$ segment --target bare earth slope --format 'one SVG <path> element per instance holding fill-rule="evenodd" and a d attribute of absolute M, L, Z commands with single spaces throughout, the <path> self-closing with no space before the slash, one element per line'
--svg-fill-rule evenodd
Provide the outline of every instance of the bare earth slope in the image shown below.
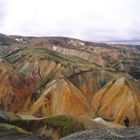
<path fill-rule="evenodd" d="M 92 105 L 96 114 L 103 117 L 105 119 L 112 121 L 118 122 L 122 124 L 125 123 L 123 122 L 125 117 L 128 116 L 131 121 L 130 124 L 138 124 L 139 122 L 140 114 L 140 95 L 138 91 L 133 87 L 130 84 L 125 78 L 121 78 L 116 81 L 108 83 L 105 87 L 99 90 L 93 98 L 92 103 Z"/>

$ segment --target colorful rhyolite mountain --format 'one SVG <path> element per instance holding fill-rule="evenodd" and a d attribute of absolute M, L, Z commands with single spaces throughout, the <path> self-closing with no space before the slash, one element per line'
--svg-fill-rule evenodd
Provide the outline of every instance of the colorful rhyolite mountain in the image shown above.
<path fill-rule="evenodd" d="M 12 36 L 8 36 L 0 34 L 0 106 L 1 110 L 15 113 L 22 116 L 43 117 L 53 117 L 61 115 L 81 118 L 92 120 L 99 117 L 104 119 L 107 121 L 124 125 L 124 118 L 127 116 L 130 120 L 130 125 L 135 125 L 140 124 L 140 46 L 116 45 L 109 45 L 105 44 L 88 42 L 70 38 L 60 37 L 34 37 Z"/>

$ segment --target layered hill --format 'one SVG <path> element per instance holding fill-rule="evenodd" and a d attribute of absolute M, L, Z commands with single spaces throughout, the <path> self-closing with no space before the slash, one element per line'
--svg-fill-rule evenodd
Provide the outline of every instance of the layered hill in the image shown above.
<path fill-rule="evenodd" d="M 140 71 L 139 73 L 140 65 L 140 51 L 139 46 L 131 45 L 118 45 L 98 43 L 88 42 L 71 38 L 57 37 L 41 38 L 37 38 L 31 37 L 29 38 L 23 38 L 24 42 L 28 42 L 26 43 L 29 44 L 35 47 L 46 48 L 50 49 L 54 51 L 62 53 L 67 55 L 76 56 L 89 61 L 89 62 L 98 64 L 98 65 L 106 67 L 118 72 L 124 72 L 129 74 L 137 79 L 139 79 L 140 77 Z"/>
<path fill-rule="evenodd" d="M 9 53 L 13 50 L 17 50 L 23 47 L 27 46 L 31 46 L 35 48 L 45 48 L 68 55 L 80 57 L 81 58 L 87 60 L 92 63 L 95 63 L 101 66 L 104 66 L 115 71 L 120 72 L 124 72 L 129 74 L 137 79 L 139 79 L 140 78 L 140 74 L 139 69 L 140 69 L 139 65 L 140 55 L 140 50 L 138 45 L 119 45 L 98 43 L 89 42 L 71 38 L 61 37 L 34 37 L 14 36 L 10 36 L 2 35 L 1 33 L 0 38 L 0 52 L 1 52 L 0 56 L 3 56 Z"/>
<path fill-rule="evenodd" d="M 139 104 L 140 88 L 140 76 L 139 78 L 140 70 L 140 51 L 139 46 L 115 45 L 109 45 L 105 44 L 88 42 L 70 38 L 56 37 L 44 37 L 40 38 L 16 36 L 9 36 L 1 35 L 0 38 L 0 49 L 0 100 L 1 110 L 8 111 L 24 115 L 32 115 L 36 117 L 52 117 L 62 115 L 68 115 L 78 117 L 84 117 L 88 119 L 93 119 L 100 117 L 108 121 L 123 124 L 124 119 L 127 115 L 130 120 L 130 124 L 133 125 L 140 124 Z"/>
<path fill-rule="evenodd" d="M 15 79 L 14 76 L 11 76 L 11 85 L 15 83 L 20 86 L 20 88 L 15 85 L 11 87 L 15 87 L 16 92 L 12 93 L 16 95 L 14 101 L 3 101 L 9 103 L 11 108 L 7 111 L 14 111 L 16 112 L 29 111 L 31 107 L 31 114 L 39 114 L 35 112 L 39 112 L 40 116 L 49 114 L 47 116 L 69 113 L 72 111 L 72 114 L 78 115 L 79 113 L 84 115 L 88 115 L 90 107 L 89 105 L 90 101 L 97 90 L 102 86 L 106 84 L 109 80 L 113 78 L 120 77 L 120 75 L 116 75 L 96 65 L 84 60 L 77 57 L 64 55 L 62 54 L 45 49 L 31 48 L 23 48 L 25 49 L 18 50 L 6 56 L 5 58 L 10 68 L 14 68 L 15 74 L 18 80 Z M 18 98 L 20 103 L 20 101 L 25 103 L 19 105 L 22 106 L 15 106 L 19 103 L 15 99 Z M 12 98 L 10 93 L 6 93 L 7 97 Z M 3 106 L 7 110 L 7 104 Z M 20 93 L 24 90 L 24 94 Z M 9 69 L 9 74 L 11 70 L 9 67 Z M 76 109 L 74 112 L 74 107 Z M 43 111 L 41 114 L 41 110 Z M 79 111 L 82 110 L 82 112 Z"/>
<path fill-rule="evenodd" d="M 130 124 L 139 124 L 140 112 L 140 92 L 135 89 L 125 78 L 121 78 L 116 81 L 113 81 L 109 83 L 103 88 L 99 90 L 93 98 L 92 101 L 92 105 L 96 114 L 107 120 L 113 121 L 114 122 L 118 122 L 122 124 L 124 124 L 124 120 L 126 116 L 130 119 Z"/>
<path fill-rule="evenodd" d="M 40 97 L 33 105 L 31 108 L 31 113 L 34 115 L 38 114 L 40 116 L 48 116 L 65 114 L 72 115 L 88 115 L 88 103 L 86 97 L 83 95 L 82 95 L 81 91 L 77 88 L 71 83 L 67 80 L 65 79 L 57 79 L 59 80 L 54 80 L 48 84 L 48 85 L 44 90 L 43 94 Z"/>

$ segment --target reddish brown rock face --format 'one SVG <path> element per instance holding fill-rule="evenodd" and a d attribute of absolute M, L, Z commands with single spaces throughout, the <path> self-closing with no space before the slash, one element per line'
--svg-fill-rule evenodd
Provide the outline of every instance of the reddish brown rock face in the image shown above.
<path fill-rule="evenodd" d="M 2 60 L 1 64 L 0 64 L 2 67 L 0 74 L 0 91 L 1 103 L 3 104 L 3 108 L 7 111 L 14 111 L 12 112 L 22 111 L 24 105 L 28 97 L 32 94 L 34 90 L 37 85 L 38 80 L 33 77 L 29 76 L 28 77 L 22 74 L 18 74 L 13 68 L 12 66 L 5 61 Z"/>

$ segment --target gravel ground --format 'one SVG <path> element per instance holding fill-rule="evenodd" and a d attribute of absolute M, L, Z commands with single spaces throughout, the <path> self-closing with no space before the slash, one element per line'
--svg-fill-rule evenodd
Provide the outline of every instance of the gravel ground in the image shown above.
<path fill-rule="evenodd" d="M 140 127 L 131 127 L 129 128 L 124 128 L 118 129 L 112 128 L 108 128 L 93 130 L 85 131 L 73 134 L 69 136 L 65 137 L 59 140 L 140 140 Z"/>

